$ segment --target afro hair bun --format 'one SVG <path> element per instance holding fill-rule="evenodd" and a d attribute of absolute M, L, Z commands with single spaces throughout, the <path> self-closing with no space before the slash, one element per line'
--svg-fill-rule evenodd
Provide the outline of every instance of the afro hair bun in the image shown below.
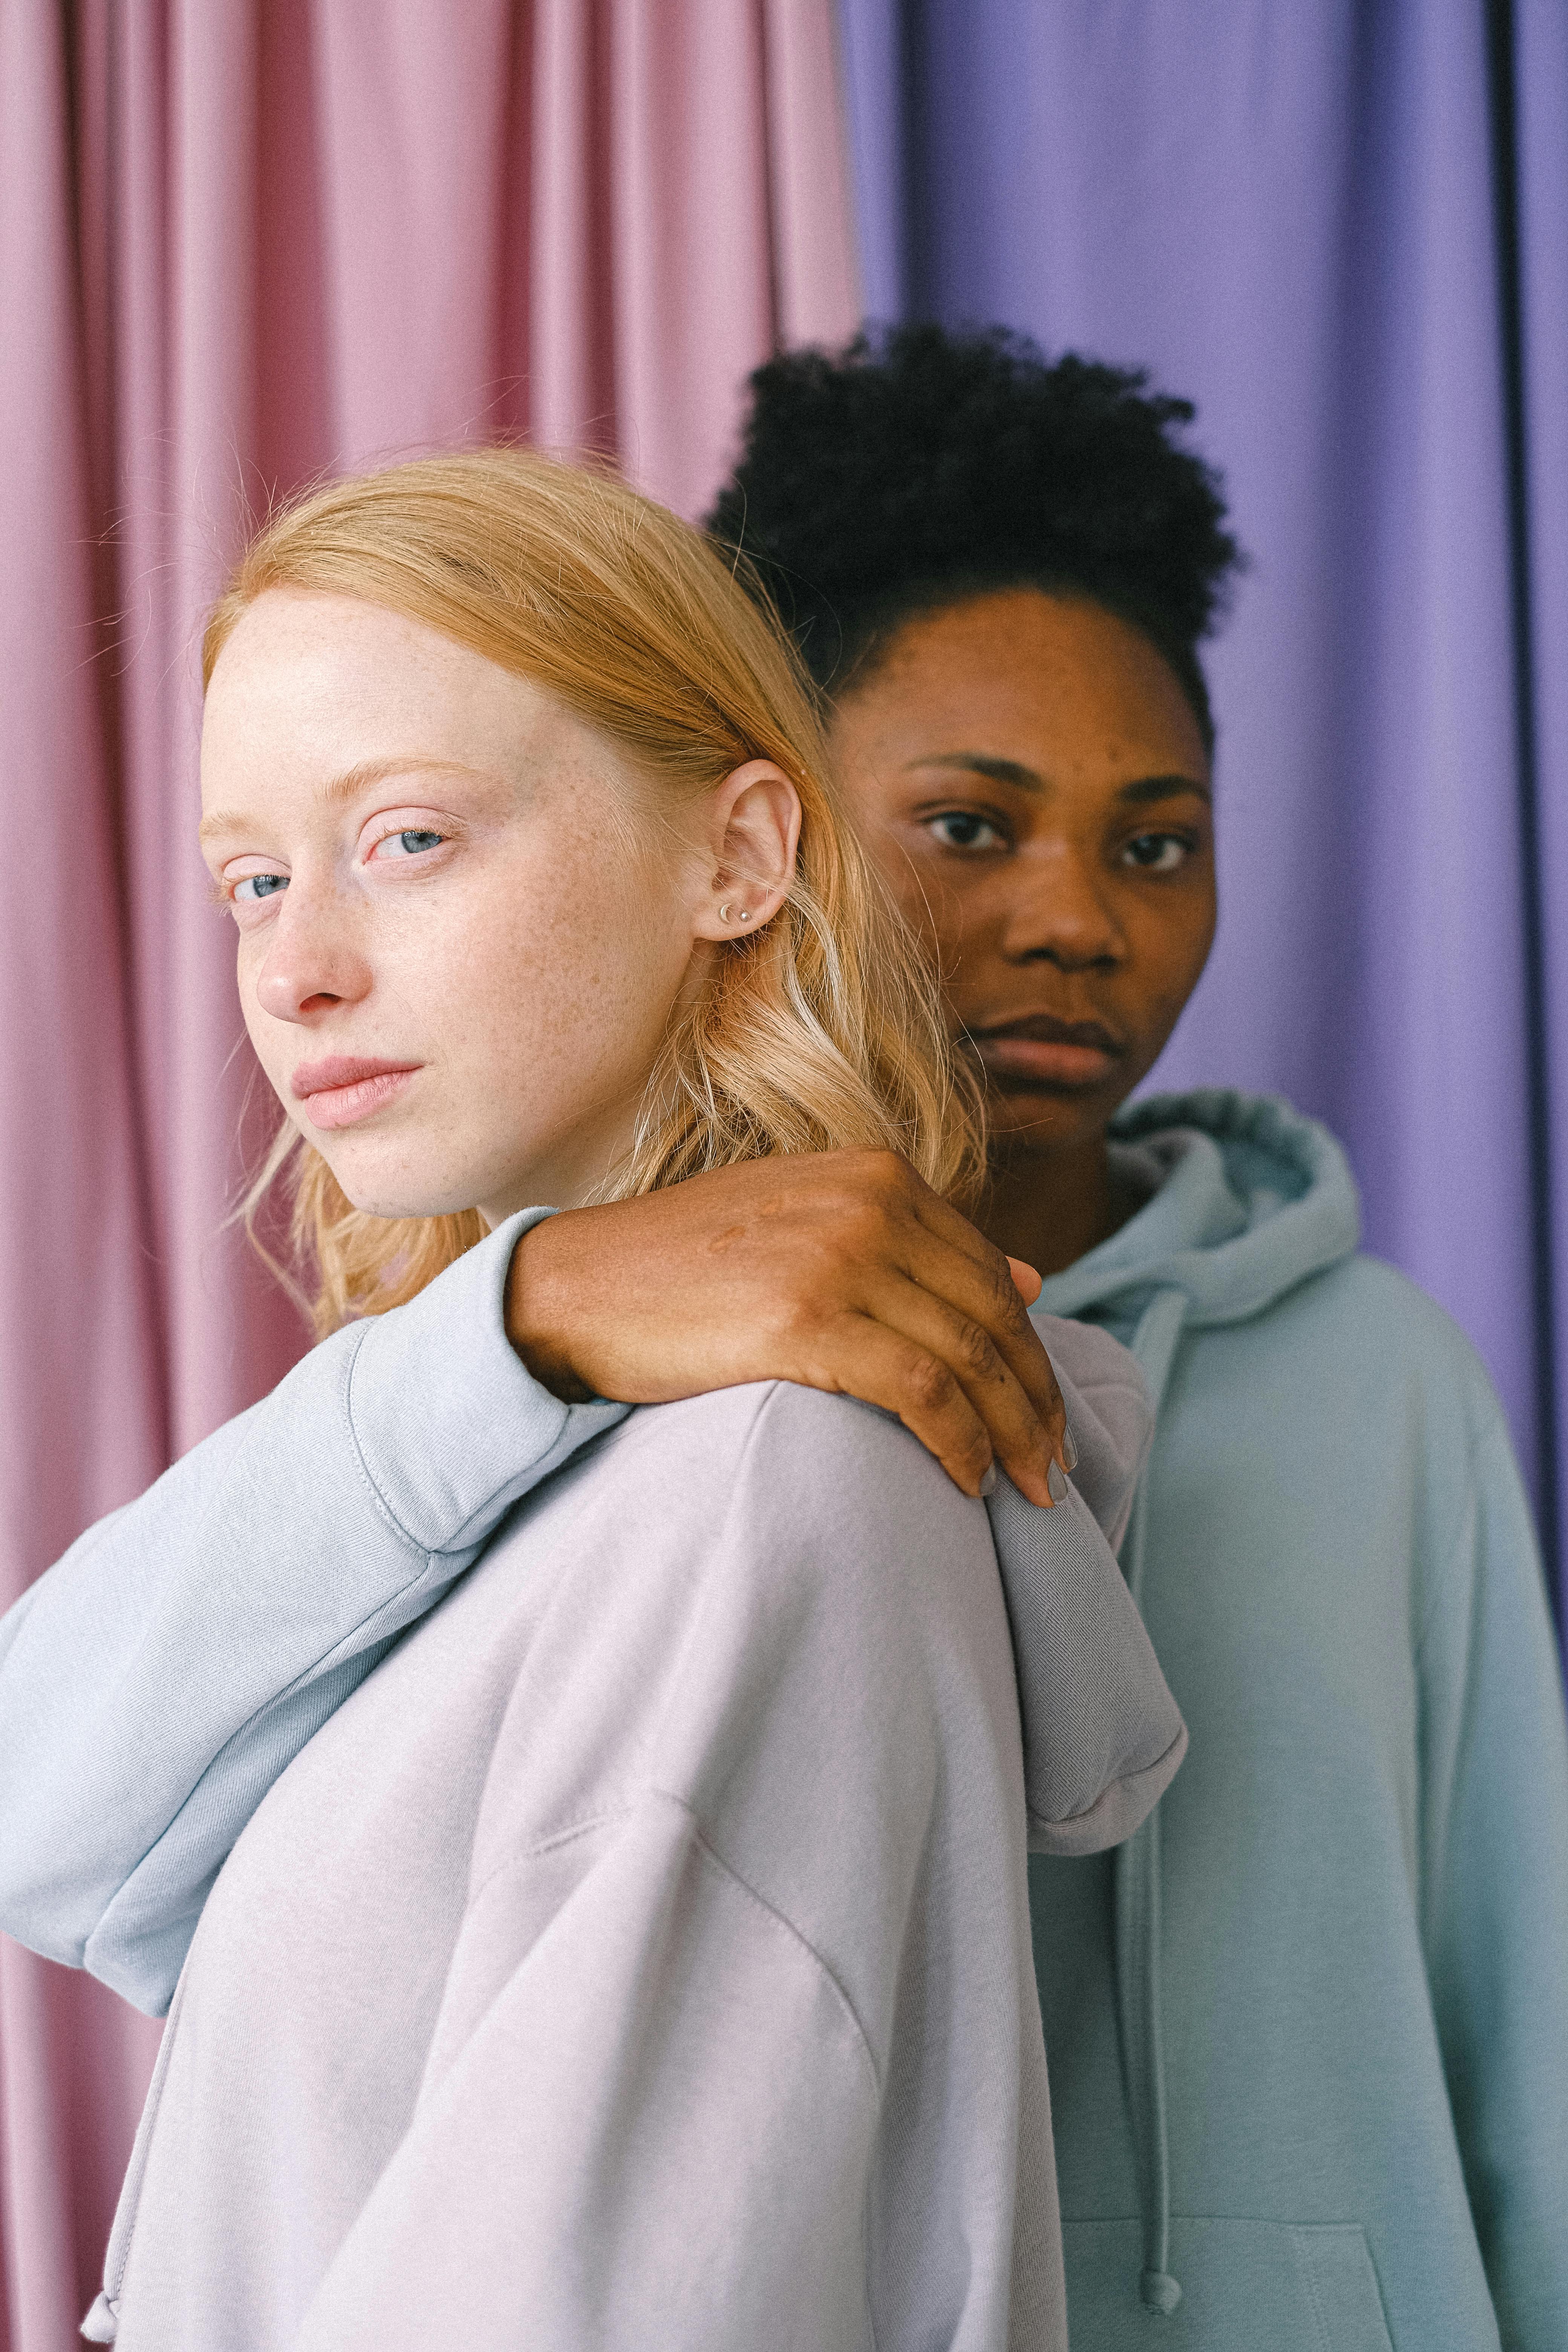
<path fill-rule="evenodd" d="M 1143 630 L 1173 667 L 1210 741 L 1213 728 L 1196 648 L 1218 620 L 1241 552 L 1227 531 L 1220 477 L 1177 438 L 1195 415 L 1191 403 L 1148 390 L 1148 374 L 1066 355 L 1050 363 L 1028 339 L 1002 329 L 963 334 L 918 324 L 858 337 L 839 353 L 810 350 L 778 356 L 755 371 L 742 454 L 708 522 L 716 539 L 745 554 L 793 633 L 819 687 L 844 687 L 904 617 L 989 589 L 1024 583 L 1094 599 Z"/>

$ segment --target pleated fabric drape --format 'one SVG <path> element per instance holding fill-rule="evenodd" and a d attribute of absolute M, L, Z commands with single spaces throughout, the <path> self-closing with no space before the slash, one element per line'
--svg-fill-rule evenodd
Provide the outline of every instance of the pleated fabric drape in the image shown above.
<path fill-rule="evenodd" d="M 251 516 L 320 473 L 498 435 L 620 453 L 633 478 L 685 512 L 699 512 L 722 471 L 746 373 L 779 341 L 842 338 L 858 315 L 830 0 L 5 0 L 0 20 L 0 761 L 11 813 L 5 919 L 0 922 L 0 1607 L 95 1519 L 275 1381 L 305 1344 L 301 1328 L 226 1221 L 263 1133 L 254 1073 L 235 1006 L 230 945 L 195 848 L 199 620 Z M 89 1981 L 0 1941 L 0 2352 L 67 2352 L 94 2280 L 158 2030 Z"/>

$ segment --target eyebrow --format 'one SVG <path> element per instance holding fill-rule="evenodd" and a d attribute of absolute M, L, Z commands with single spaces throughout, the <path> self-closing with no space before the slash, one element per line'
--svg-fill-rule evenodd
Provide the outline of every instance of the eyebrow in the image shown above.
<path fill-rule="evenodd" d="M 1047 781 L 1039 772 L 1020 762 L 984 754 L 961 751 L 910 762 L 911 766 L 964 771 L 1023 791 L 1040 793 L 1047 789 Z M 1194 795 L 1212 805 L 1212 791 L 1206 784 L 1188 774 L 1173 772 L 1137 779 L 1120 788 L 1115 797 L 1124 805 L 1142 806 L 1179 795 Z"/>
<path fill-rule="evenodd" d="M 361 762 L 330 779 L 318 788 L 317 798 L 326 807 L 354 798 L 374 785 L 395 775 L 417 772 L 480 776 L 486 772 L 444 757 L 413 754 Z M 220 810 L 203 817 L 198 828 L 198 839 L 205 842 L 225 834 L 247 830 L 254 821 L 238 812 Z"/>

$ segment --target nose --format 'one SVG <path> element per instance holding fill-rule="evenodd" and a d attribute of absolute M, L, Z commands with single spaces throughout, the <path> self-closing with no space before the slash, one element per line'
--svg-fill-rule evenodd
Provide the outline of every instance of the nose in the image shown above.
<path fill-rule="evenodd" d="M 1115 969 L 1125 960 L 1128 945 L 1095 860 L 1067 844 L 1040 845 L 1024 855 L 1016 869 L 1025 885 L 1012 897 L 1002 940 L 1004 954 L 1016 963 L 1045 961 L 1064 971 Z"/>
<path fill-rule="evenodd" d="M 321 1014 L 363 999 L 370 992 L 373 977 L 369 961 L 356 938 L 352 915 L 333 896 L 310 891 L 298 878 L 289 883 L 253 984 L 260 1009 L 276 1019 L 309 1025 Z"/>

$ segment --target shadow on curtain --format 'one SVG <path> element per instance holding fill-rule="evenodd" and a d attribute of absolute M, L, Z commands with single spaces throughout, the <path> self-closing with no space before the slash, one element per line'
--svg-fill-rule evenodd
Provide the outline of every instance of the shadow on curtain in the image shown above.
<path fill-rule="evenodd" d="M 13 0 L 0 14 L 0 402 L 7 507 L 0 553 L 0 753 L 13 793 L 11 888 L 0 953 L 9 1017 L 0 1033 L 0 1609 L 89 1522 L 142 1489 L 169 1460 L 274 1384 L 305 1337 L 224 1221 L 260 1137 L 232 982 L 232 951 L 195 847 L 199 619 L 251 515 L 321 471 L 521 431 L 550 446 L 618 450 L 639 483 L 687 512 L 700 509 L 724 468 L 743 375 L 781 340 L 842 339 L 857 317 L 829 0 L 394 0 L 368 10 L 345 0 Z M 92 1982 L 0 1943 L 0 2352 L 67 2352 L 90 2297 L 157 2032 Z"/>
<path fill-rule="evenodd" d="M 1138 364 L 1199 404 L 1198 440 L 1224 467 L 1253 569 L 1210 661 L 1219 721 L 1221 932 L 1211 967 L 1154 1078 L 1161 1087 L 1220 1083 L 1282 1091 L 1346 1138 L 1364 1194 L 1366 1241 L 1441 1299 L 1476 1341 L 1502 1394 L 1555 1563 L 1568 1400 L 1553 1335 L 1568 1335 L 1568 1243 L 1552 1233 L 1568 1171 L 1568 15 L 1557 0 L 1319 0 L 1310 8 L 1229 0 L 1195 11 L 1134 0 L 840 0 L 864 267 L 871 315 L 1018 325 L 1047 344 Z"/>

